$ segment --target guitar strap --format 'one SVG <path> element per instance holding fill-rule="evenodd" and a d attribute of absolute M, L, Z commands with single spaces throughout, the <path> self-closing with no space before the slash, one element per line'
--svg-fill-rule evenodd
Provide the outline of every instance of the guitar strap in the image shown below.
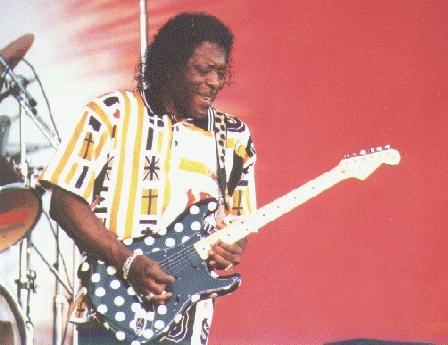
<path fill-rule="evenodd" d="M 227 130 L 226 117 L 224 113 L 212 109 L 214 117 L 214 132 L 216 143 L 217 170 L 218 186 L 221 192 L 222 196 L 221 200 L 219 200 L 219 204 L 224 204 L 227 210 L 228 205 L 226 201 L 227 185 L 226 180 L 225 157 L 225 148 L 227 137 Z"/>

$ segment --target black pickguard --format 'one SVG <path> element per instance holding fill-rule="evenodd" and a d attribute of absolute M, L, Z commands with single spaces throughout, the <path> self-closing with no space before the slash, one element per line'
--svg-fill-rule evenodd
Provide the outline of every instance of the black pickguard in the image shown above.
<path fill-rule="evenodd" d="M 167 287 L 167 291 L 171 292 L 172 296 L 165 305 L 155 306 L 147 302 L 141 296 L 137 296 L 129 283 L 121 278 L 116 269 L 92 258 L 88 258 L 80 267 L 79 274 L 82 284 L 87 290 L 88 295 L 92 304 L 96 310 L 96 317 L 109 329 L 115 332 L 116 338 L 127 342 L 136 341 L 143 343 L 160 338 L 168 333 L 182 318 L 182 314 L 198 301 L 227 294 L 236 289 L 240 283 L 240 276 L 236 274 L 224 277 L 220 277 L 209 270 L 206 263 L 199 256 L 192 245 L 207 234 L 207 226 L 204 222 L 204 218 L 216 209 L 217 203 L 215 199 L 205 199 L 193 205 L 176 219 L 168 228 L 166 236 L 149 236 L 136 240 L 123 241 L 132 251 L 140 251 L 151 259 L 158 262 L 163 270 L 177 279 Z"/>

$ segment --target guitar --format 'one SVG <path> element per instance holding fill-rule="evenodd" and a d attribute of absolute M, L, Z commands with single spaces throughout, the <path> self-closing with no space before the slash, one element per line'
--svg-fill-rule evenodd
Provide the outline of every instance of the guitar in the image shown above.
<path fill-rule="evenodd" d="M 263 226 L 340 182 L 350 178 L 365 179 L 383 164 L 394 165 L 399 164 L 400 156 L 397 150 L 387 147 L 374 149 L 369 152 L 361 151 L 360 155 L 344 158 L 336 167 L 268 204 L 260 208 L 254 213 L 232 223 L 222 230 L 210 233 L 210 225 L 204 222 L 205 217 L 215 211 L 218 205 L 216 200 L 211 198 L 197 202 L 176 218 L 168 228 L 165 236 L 147 236 L 143 238 L 122 241 L 129 249 L 141 253 L 158 262 L 163 270 L 177 279 L 166 288 L 173 296 L 163 305 L 154 305 L 147 302 L 135 293 L 134 289 L 117 272 L 116 268 L 89 257 L 80 265 L 79 274 L 82 285 L 86 290 L 92 304 L 96 311 L 96 316 L 106 327 L 115 333 L 117 339 L 138 344 L 162 338 L 177 324 L 182 321 L 183 313 L 198 301 L 228 294 L 238 287 L 241 281 L 239 273 L 221 277 L 209 270 L 206 261 L 210 247 L 220 240 L 230 245 L 256 231 Z"/>

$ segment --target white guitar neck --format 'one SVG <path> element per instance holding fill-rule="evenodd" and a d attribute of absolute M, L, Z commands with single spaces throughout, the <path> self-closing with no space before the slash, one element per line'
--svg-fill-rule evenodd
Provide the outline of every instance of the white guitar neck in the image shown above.
<path fill-rule="evenodd" d="M 236 221 L 225 228 L 210 235 L 202 239 L 194 245 L 201 258 L 205 260 L 208 256 L 208 252 L 211 246 L 219 241 L 231 244 L 255 232 L 265 225 L 306 202 L 310 199 L 318 195 L 343 180 L 347 178 L 341 170 L 339 166 L 329 171 L 297 188 L 258 209 L 253 213 Z"/>
<path fill-rule="evenodd" d="M 346 179 L 353 177 L 362 180 L 366 179 L 371 174 L 382 164 L 397 165 L 400 160 L 400 156 L 397 150 L 386 147 L 385 151 L 381 148 L 373 149 L 368 153 L 361 151 L 361 155 L 343 159 L 336 167 L 286 194 L 276 199 L 270 203 L 260 208 L 254 213 L 237 220 L 225 228 L 210 235 L 202 239 L 195 243 L 195 249 L 203 260 L 207 259 L 211 246 L 221 240 L 222 242 L 231 244 L 257 231 L 263 226 L 304 203 L 340 182 Z"/>

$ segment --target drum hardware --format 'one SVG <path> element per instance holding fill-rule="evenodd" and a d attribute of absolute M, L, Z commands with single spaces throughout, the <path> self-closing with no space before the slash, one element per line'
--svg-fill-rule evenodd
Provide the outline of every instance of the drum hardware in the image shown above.
<path fill-rule="evenodd" d="M 33 244 L 31 230 L 39 218 L 42 212 L 42 207 L 40 197 L 37 192 L 37 188 L 30 188 L 33 184 L 29 167 L 26 160 L 25 115 L 29 116 L 53 148 L 57 148 L 59 141 L 47 125 L 38 114 L 36 108 L 37 103 L 25 88 L 29 81 L 13 73 L 13 69 L 22 58 L 30 47 L 34 38 L 33 34 L 28 34 L 11 43 L 7 47 L 0 51 L 0 92 L 2 84 L 6 81 L 7 90 L 3 95 L 2 99 L 11 94 L 15 97 L 20 106 L 19 120 L 20 124 L 20 160 L 19 169 L 15 170 L 7 160 L 0 155 L 0 164 L 8 168 L 0 170 L 0 252 L 20 241 L 19 276 L 16 281 L 17 289 L 17 298 L 20 309 L 25 310 L 26 322 L 22 316 L 23 327 L 28 338 L 26 345 L 31 345 L 33 341 L 34 326 L 30 317 L 30 306 L 31 294 L 36 292 L 36 272 L 30 269 L 30 255 L 33 248 L 44 261 L 57 279 L 56 287 L 55 306 L 54 344 L 61 345 L 62 335 L 62 306 L 66 301 L 64 296 L 60 294 L 61 283 L 68 292 L 73 293 L 71 289 L 64 283 L 59 274 L 59 242 L 57 230 L 57 259 L 54 268 L 45 259 L 42 254 Z M 4 121 L 6 132 L 10 127 L 6 128 L 6 121 Z"/>
<path fill-rule="evenodd" d="M 38 255 L 41 259 L 46 265 L 50 271 L 51 271 L 58 281 L 70 295 L 73 295 L 73 288 L 65 283 L 61 276 L 61 275 L 58 271 L 59 265 L 57 261 L 53 266 L 48 260 L 47 261 L 41 251 L 30 241 L 30 246 Z"/>
<path fill-rule="evenodd" d="M 22 310 L 6 287 L 7 286 L 0 281 L 0 344 L 28 345 L 30 339 L 28 336 L 27 325 L 24 318 Z"/>
<path fill-rule="evenodd" d="M 7 80 L 14 90 L 16 87 L 18 92 L 11 92 L 27 115 L 31 118 L 37 127 L 48 141 L 53 148 L 57 148 L 59 143 L 57 138 L 50 129 L 47 125 L 38 114 L 35 108 L 37 103 L 31 95 L 30 95 L 21 81 L 22 78 L 15 74 L 12 69 L 8 63 L 2 55 L 0 55 L 0 64 L 3 68 L 3 73 L 5 76 L 5 80 Z M 21 116 L 21 143 L 23 142 L 22 137 L 23 129 L 22 124 L 23 124 L 22 120 L 23 116 Z"/>
<path fill-rule="evenodd" d="M 6 151 L 6 147 L 8 140 L 9 134 L 9 130 L 11 123 L 11 121 L 9 117 L 5 115 L 0 115 L 0 155 L 4 155 Z"/>

